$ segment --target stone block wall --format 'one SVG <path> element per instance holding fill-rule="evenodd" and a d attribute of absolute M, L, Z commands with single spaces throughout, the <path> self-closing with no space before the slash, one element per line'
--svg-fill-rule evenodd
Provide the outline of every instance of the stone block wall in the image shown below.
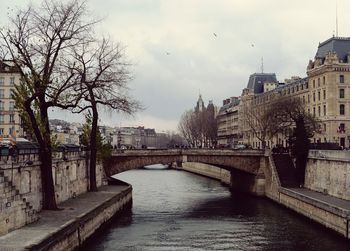
<path fill-rule="evenodd" d="M 305 178 L 305 187 L 309 189 L 331 195 L 341 199 L 350 200 L 350 157 L 349 152 L 345 151 L 319 151 L 317 154 L 315 153 L 310 154 L 309 157 L 306 169 Z"/>
<path fill-rule="evenodd" d="M 1 156 L 0 161 L 0 235 L 5 234 L 8 232 L 23 226 L 36 220 L 37 212 L 41 211 L 42 207 L 42 191 L 41 182 L 40 163 L 37 155 L 19 155 L 16 159 L 6 156 Z M 85 157 L 82 155 L 82 151 L 63 154 L 55 154 L 53 161 L 53 174 L 57 203 L 59 203 L 88 191 L 88 186 L 89 174 Z M 98 186 L 106 184 L 106 179 L 102 165 L 98 164 L 96 172 Z"/>
<path fill-rule="evenodd" d="M 182 163 L 182 169 L 191 172 L 202 175 L 208 177 L 216 179 L 227 185 L 231 185 L 231 175 L 230 171 L 217 167 L 212 165 L 195 162 L 186 162 Z"/>

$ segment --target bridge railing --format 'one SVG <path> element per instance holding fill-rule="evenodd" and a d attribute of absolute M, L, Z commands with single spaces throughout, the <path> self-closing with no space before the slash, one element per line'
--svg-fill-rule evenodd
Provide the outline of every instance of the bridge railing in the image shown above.
<path fill-rule="evenodd" d="M 208 155 L 206 154 L 213 155 L 264 155 L 265 151 L 264 150 L 246 149 L 234 150 L 236 149 L 212 149 L 208 148 L 208 149 L 203 148 L 199 149 L 167 149 L 162 148 L 158 149 L 134 149 L 130 150 L 124 149 L 115 149 L 112 151 L 112 155 L 115 156 L 138 155 L 138 156 L 145 155 L 194 155 L 203 154 Z"/>

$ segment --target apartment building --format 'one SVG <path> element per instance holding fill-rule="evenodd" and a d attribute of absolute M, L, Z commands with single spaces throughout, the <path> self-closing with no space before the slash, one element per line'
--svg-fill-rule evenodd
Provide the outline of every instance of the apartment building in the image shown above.
<path fill-rule="evenodd" d="M 263 109 L 268 106 L 271 101 L 281 97 L 299 97 L 305 105 L 305 109 L 319 120 L 321 125 L 320 132 L 315 134 L 312 140 L 314 143 L 319 142 L 329 142 L 336 143 L 348 149 L 350 145 L 350 38 L 338 37 L 333 37 L 317 45 L 318 47 L 314 59 L 309 61 L 307 68 L 307 78 L 293 77 L 282 82 L 278 82 L 274 73 L 255 73 L 250 76 L 247 87 L 243 91 L 240 99 L 239 112 L 239 130 L 243 137 L 242 142 L 251 145 L 256 148 L 262 148 L 262 143 L 257 134 L 252 132 L 244 118 L 243 114 L 242 107 L 249 107 L 257 111 Z M 278 134 L 266 142 L 267 146 L 271 147 L 277 144 L 287 146 L 290 130 L 286 130 L 286 132 Z M 229 121 L 229 114 L 220 121 Z"/>
<path fill-rule="evenodd" d="M 239 126 L 239 104 L 240 102 L 239 97 L 233 97 L 223 100 L 223 105 L 220 109 L 217 116 L 218 130 L 218 146 L 223 147 L 227 147 L 231 148 L 238 144 L 242 138 L 242 134 L 240 133 Z"/>
<path fill-rule="evenodd" d="M 0 61 L 0 139 L 2 140 L 6 138 L 13 138 L 23 136 L 23 130 L 21 124 L 21 119 L 18 113 L 15 108 L 15 102 L 12 97 L 12 93 L 15 87 L 15 85 L 19 83 L 20 79 L 20 75 L 18 69 L 9 61 Z"/>

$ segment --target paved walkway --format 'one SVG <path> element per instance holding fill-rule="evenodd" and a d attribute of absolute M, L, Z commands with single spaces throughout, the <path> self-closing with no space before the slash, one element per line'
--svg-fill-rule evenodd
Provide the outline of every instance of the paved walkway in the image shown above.
<path fill-rule="evenodd" d="M 315 200 L 317 200 L 326 204 L 332 205 L 332 206 L 340 208 L 344 210 L 349 210 L 350 213 L 350 201 L 337 198 L 333 196 L 328 195 L 318 192 L 313 191 L 305 188 L 291 188 L 293 189 L 288 189 L 295 192 L 311 198 Z"/>
<path fill-rule="evenodd" d="M 36 222 L 14 231 L 0 237 L 0 251 L 11 250 L 22 250 L 27 246 L 38 243 L 67 225 L 72 223 L 78 217 L 86 214 L 118 194 L 128 189 L 130 187 L 120 185 L 104 186 L 100 188 L 98 192 L 91 192 L 80 195 L 73 199 L 68 200 L 58 205 L 63 210 L 55 211 L 50 211 L 44 210 L 39 213 L 40 220 Z"/>
<path fill-rule="evenodd" d="M 315 206 L 326 210 L 340 216 L 350 219 L 350 201 L 342 199 L 337 198 L 333 196 L 314 191 L 304 188 L 282 188 L 281 191 L 282 193 L 286 193 L 303 201 L 305 201 Z"/>

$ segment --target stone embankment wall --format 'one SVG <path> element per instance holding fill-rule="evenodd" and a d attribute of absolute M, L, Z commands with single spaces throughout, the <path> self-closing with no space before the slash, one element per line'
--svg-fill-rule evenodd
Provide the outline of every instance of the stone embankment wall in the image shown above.
<path fill-rule="evenodd" d="M 201 163 L 193 162 L 186 162 L 182 163 L 182 168 L 183 170 L 202 175 L 208 177 L 213 178 L 220 181 L 224 184 L 229 185 L 231 185 L 231 175 L 230 171 L 211 165 Z"/>
<path fill-rule="evenodd" d="M 328 228 L 333 230 L 347 238 L 350 238 L 350 216 L 348 211 L 333 204 L 324 201 L 320 201 L 316 198 L 303 193 L 299 193 L 297 189 L 282 188 L 272 160 L 270 157 L 270 165 L 272 172 L 272 178 L 276 181 L 272 183 L 275 188 L 268 197 L 280 204 L 306 217 L 315 221 Z M 349 200 L 349 183 L 348 179 L 350 174 L 350 156 L 348 152 L 340 151 L 328 151 L 319 150 L 315 151 L 310 151 L 306 169 L 305 186 L 307 189 L 336 197 L 340 199 L 344 199 Z"/>
<path fill-rule="evenodd" d="M 129 184 L 124 190 L 117 193 L 113 196 L 88 212 L 81 215 L 63 226 L 47 238 L 31 246 L 26 248 L 26 250 L 46 250 L 55 251 L 76 250 L 77 248 L 81 248 L 85 241 L 90 237 L 105 224 L 109 222 L 116 214 L 126 208 L 130 208 L 132 204 L 132 188 Z"/>
<path fill-rule="evenodd" d="M 242 175 L 238 177 L 236 171 L 228 171 L 219 167 L 211 165 L 193 162 L 184 162 L 180 168 L 187 171 L 216 179 L 235 188 L 238 183 L 255 184 L 254 186 L 248 187 L 247 191 L 256 194 L 254 187 L 255 186 L 265 189 L 264 194 L 265 196 L 286 207 L 333 230 L 349 239 L 350 237 L 350 220 L 348 212 L 331 204 L 318 201 L 317 199 L 308 196 L 295 190 L 282 187 L 271 154 L 265 152 L 265 158 L 261 158 L 260 163 L 260 170 L 254 178 Z M 312 190 L 328 194 L 343 199 L 350 199 L 349 179 L 350 173 L 350 153 L 346 152 L 338 152 L 332 151 L 328 153 L 323 151 L 312 152 L 311 150 L 306 171 L 306 179 L 305 183 L 306 187 Z"/>
<path fill-rule="evenodd" d="M 37 220 L 37 212 L 41 211 L 42 207 L 42 194 L 40 168 L 40 163 L 36 154 L 30 154 L 26 155 L 19 155 L 16 159 L 9 156 L 1 156 L 0 163 L 0 235 L 4 234 Z M 56 194 L 56 198 L 58 203 L 88 191 L 88 170 L 86 167 L 86 159 L 83 152 L 71 152 L 69 153 L 56 153 L 53 160 L 53 175 Z M 97 172 L 97 185 L 100 186 L 107 183 L 106 181 L 102 165 L 98 165 Z"/>
<path fill-rule="evenodd" d="M 310 151 L 309 155 L 309 159 L 307 164 L 305 180 L 305 187 L 311 190 L 334 196 L 341 199 L 350 200 L 350 151 L 318 150 L 320 151 Z"/>

